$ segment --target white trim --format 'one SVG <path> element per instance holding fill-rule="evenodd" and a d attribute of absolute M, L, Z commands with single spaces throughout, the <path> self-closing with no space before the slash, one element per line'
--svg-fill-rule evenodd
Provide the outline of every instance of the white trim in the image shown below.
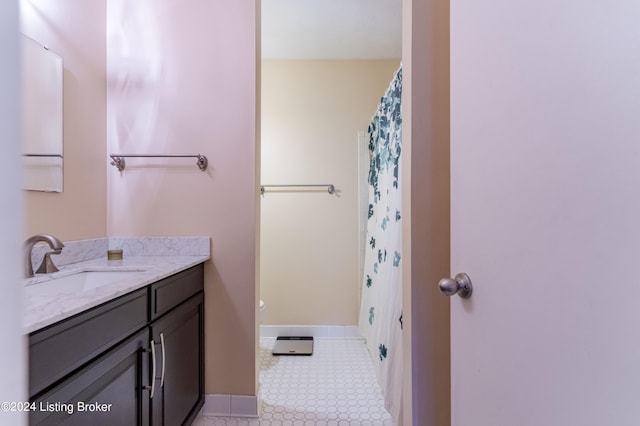
<path fill-rule="evenodd" d="M 357 306 L 361 306 L 362 286 L 363 282 L 365 257 L 368 216 L 369 192 L 368 176 L 370 165 L 370 155 L 368 145 L 368 131 L 359 130 L 357 134 L 358 166 L 358 232 L 357 237 L 359 242 L 358 259 L 358 279 L 355 283 L 358 297 L 358 302 Z"/>
<path fill-rule="evenodd" d="M 23 273 L 19 247 L 24 236 L 23 219 L 23 211 L 22 170 L 20 135 L 20 47 L 19 35 L 21 16 L 24 11 L 33 7 L 20 8 L 18 0 L 0 1 L 0 38 L 2 47 L 3 65 L 0 69 L 0 112 L 0 138 L 2 145 L 3 164 L 0 170 L 0 198 L 7 207 L 3 209 L 0 224 L 0 246 L 3 289 L 0 301 L 0 334 L 5 349 L 0 354 L 0 401 L 15 401 L 19 404 L 27 395 L 27 364 L 26 339 L 22 332 L 22 325 L 24 316 L 21 272 Z M 19 410 L 14 412 L 4 411 L 1 415 L 3 424 L 25 425 L 29 422 L 25 411 Z"/>
<path fill-rule="evenodd" d="M 259 400 L 257 396 L 231 395 L 231 408 L 230 415 L 234 417 L 259 417 Z"/>
<path fill-rule="evenodd" d="M 202 414 L 206 416 L 229 416 L 231 403 L 230 404 L 231 395 L 213 394 L 206 394 L 205 397 L 205 402 L 202 410 Z"/>
<path fill-rule="evenodd" d="M 343 326 L 315 325 L 311 326 L 293 325 L 260 325 L 260 337 L 274 338 L 280 336 L 311 336 L 315 338 L 361 338 L 357 326 Z"/>
<path fill-rule="evenodd" d="M 257 396 L 218 394 L 206 394 L 205 401 L 202 411 L 202 415 L 207 416 L 232 417 L 259 417 L 259 401 Z"/>

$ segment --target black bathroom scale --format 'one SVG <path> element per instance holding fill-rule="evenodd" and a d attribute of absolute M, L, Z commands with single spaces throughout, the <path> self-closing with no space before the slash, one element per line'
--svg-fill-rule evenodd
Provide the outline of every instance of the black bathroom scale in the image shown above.
<path fill-rule="evenodd" d="M 284 336 L 282 337 L 277 337 L 272 353 L 274 355 L 303 355 L 308 356 L 313 354 L 313 337 L 305 336 Z"/>

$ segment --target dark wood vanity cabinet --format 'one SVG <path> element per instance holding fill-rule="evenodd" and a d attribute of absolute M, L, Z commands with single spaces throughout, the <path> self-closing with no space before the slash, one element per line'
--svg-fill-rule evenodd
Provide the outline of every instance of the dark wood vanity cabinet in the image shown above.
<path fill-rule="evenodd" d="M 191 424 L 204 402 L 204 330 L 203 265 L 201 264 L 33 333 L 29 337 L 29 364 L 30 424 L 101 425 L 174 425 Z"/>

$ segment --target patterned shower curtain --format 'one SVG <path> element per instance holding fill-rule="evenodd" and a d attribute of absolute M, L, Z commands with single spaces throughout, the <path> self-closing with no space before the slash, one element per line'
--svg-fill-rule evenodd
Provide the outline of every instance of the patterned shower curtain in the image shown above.
<path fill-rule="evenodd" d="M 368 218 L 359 329 L 366 341 L 385 400 L 385 406 L 392 416 L 396 425 L 401 425 L 402 399 L 402 290 L 401 257 L 402 236 L 401 215 L 400 157 L 402 144 L 401 113 L 402 68 L 396 71 L 393 79 L 376 112 L 368 129 L 369 139 L 370 167 L 368 178 L 369 190 Z"/>

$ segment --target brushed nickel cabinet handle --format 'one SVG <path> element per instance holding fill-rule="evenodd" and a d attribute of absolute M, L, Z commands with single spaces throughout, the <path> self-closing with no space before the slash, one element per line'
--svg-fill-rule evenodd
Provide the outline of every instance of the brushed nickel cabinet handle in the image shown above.
<path fill-rule="evenodd" d="M 149 387 L 148 385 L 144 386 L 144 389 L 150 389 L 150 399 L 152 399 L 154 395 L 155 388 L 156 372 L 156 361 L 155 346 L 155 342 L 151 339 L 150 345 L 150 349 L 145 349 L 144 352 L 151 352 L 152 358 L 152 367 L 151 384 Z"/>
<path fill-rule="evenodd" d="M 163 333 L 160 333 L 161 343 L 162 361 L 161 382 L 161 387 L 165 386 L 164 385 L 165 373 L 165 343 Z"/>

